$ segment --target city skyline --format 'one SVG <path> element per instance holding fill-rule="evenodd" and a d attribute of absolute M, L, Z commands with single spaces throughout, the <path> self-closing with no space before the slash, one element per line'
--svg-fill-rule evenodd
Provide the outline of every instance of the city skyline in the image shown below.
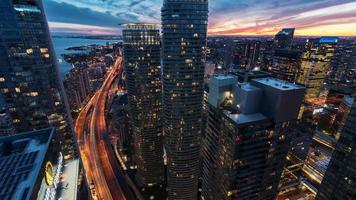
<path fill-rule="evenodd" d="M 339 36 L 356 36 L 356 30 L 352 27 L 356 27 L 356 2 L 345 0 L 340 1 L 330 0 L 314 1 L 294 0 L 286 2 L 280 1 L 268 1 L 260 2 L 253 0 L 241 1 L 218 0 L 209 2 L 209 24 L 208 35 L 272 35 L 280 29 L 284 27 L 296 27 L 296 36 L 324 36 L 328 35 Z M 89 34 L 98 35 L 104 34 L 109 35 L 121 33 L 118 23 L 142 22 L 160 23 L 160 6 L 163 0 L 149 0 L 141 1 L 131 0 L 122 2 L 122 1 L 80 0 L 79 1 L 63 0 L 49 0 L 44 2 L 44 6 L 48 17 L 51 33 Z"/>

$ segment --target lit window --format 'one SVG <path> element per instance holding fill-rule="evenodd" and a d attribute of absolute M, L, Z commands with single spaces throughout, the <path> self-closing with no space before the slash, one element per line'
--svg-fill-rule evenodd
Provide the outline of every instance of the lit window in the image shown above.
<path fill-rule="evenodd" d="M 4 77 L 0 77 L 0 82 L 5 82 L 5 78 Z"/>
<path fill-rule="evenodd" d="M 43 54 L 48 52 L 48 48 L 40 48 L 40 52 Z"/>
<path fill-rule="evenodd" d="M 26 50 L 27 55 L 28 54 L 32 54 L 33 53 L 33 49 L 31 48 L 27 49 Z"/>
<path fill-rule="evenodd" d="M 20 88 L 15 88 L 15 90 L 18 94 L 19 93 L 21 92 Z"/>

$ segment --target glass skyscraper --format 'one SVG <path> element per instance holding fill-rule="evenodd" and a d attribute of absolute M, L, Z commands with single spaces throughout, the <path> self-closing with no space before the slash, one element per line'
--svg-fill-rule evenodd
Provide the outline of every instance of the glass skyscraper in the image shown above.
<path fill-rule="evenodd" d="M 133 134 L 134 146 L 134 158 L 138 168 L 138 173 L 140 178 L 145 185 L 152 184 L 163 183 L 164 179 L 163 149 L 162 144 L 162 124 L 161 120 L 162 108 L 162 93 L 161 76 L 160 53 L 160 35 L 157 26 L 153 24 L 127 24 L 124 28 L 123 32 L 124 46 L 123 50 L 124 66 L 126 77 L 126 83 L 128 95 L 130 125 Z"/>
<path fill-rule="evenodd" d="M 306 86 L 306 92 L 305 97 L 306 99 L 319 97 L 320 94 L 324 88 L 324 85 L 327 74 L 331 68 L 331 61 L 334 56 L 334 51 L 337 46 L 339 38 L 335 37 L 320 37 L 322 38 L 308 40 L 305 47 L 305 51 L 302 56 L 301 65 L 296 81 L 297 83 L 302 84 Z"/>
<path fill-rule="evenodd" d="M 59 75 L 56 60 L 44 11 L 41 0 L 0 0 L 0 7 L 0 91 L 3 95 L 9 109 L 13 123 L 17 131 L 28 131 L 42 128 L 50 126 L 55 126 L 60 139 L 60 143 L 66 160 L 75 157 L 74 143 L 71 125 L 70 114 L 68 114 L 68 107 L 65 101 L 65 96 Z"/>
<path fill-rule="evenodd" d="M 341 133 L 340 139 L 338 141 L 327 169 L 317 194 L 316 200 L 352 200 L 356 199 L 356 139 L 356 103 L 354 102 Z"/>
<path fill-rule="evenodd" d="M 207 35 L 208 13 L 208 0 L 164 0 L 162 10 L 162 38 L 163 48 L 162 52 L 163 72 L 163 112 L 164 134 L 164 143 L 167 156 L 167 183 L 168 199 L 188 199 L 190 200 L 197 199 L 198 194 L 198 179 L 200 175 L 200 154 L 201 138 L 202 116 L 202 107 L 204 88 L 204 74 L 205 52 Z"/>

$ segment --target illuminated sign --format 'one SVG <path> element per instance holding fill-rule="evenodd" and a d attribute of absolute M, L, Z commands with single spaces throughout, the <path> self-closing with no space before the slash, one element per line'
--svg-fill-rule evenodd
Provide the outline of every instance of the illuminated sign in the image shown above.
<path fill-rule="evenodd" d="M 49 160 L 46 164 L 45 169 L 45 180 L 46 184 L 50 187 L 52 187 L 54 182 L 53 170 L 53 166 L 51 162 Z"/>
<path fill-rule="evenodd" d="M 63 163 L 63 156 L 61 152 L 59 154 L 57 166 L 54 176 L 53 175 L 53 167 L 51 163 L 49 162 L 47 162 L 46 167 L 46 177 L 45 177 L 47 180 L 47 164 L 50 164 L 52 174 L 50 175 L 52 181 L 51 184 L 48 184 L 46 179 L 47 186 L 48 185 L 52 187 L 46 189 L 44 200 L 55 200 L 56 198 L 57 186 L 60 180 L 60 177 L 62 173 Z"/>

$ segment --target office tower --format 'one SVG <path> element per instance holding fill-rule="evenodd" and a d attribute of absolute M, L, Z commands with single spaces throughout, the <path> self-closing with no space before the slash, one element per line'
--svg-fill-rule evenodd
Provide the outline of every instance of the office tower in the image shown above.
<path fill-rule="evenodd" d="M 87 199 L 87 196 L 81 196 L 80 184 L 78 186 L 79 171 L 76 169 L 79 164 L 79 160 L 64 164 L 64 159 L 63 155 L 60 151 L 56 133 L 54 128 L 47 128 L 30 132 L 22 133 L 10 136 L 0 138 L 0 174 L 1 178 L 0 185 L 0 199 L 7 200 L 7 199 L 16 200 L 43 199 L 51 200 L 56 199 Z M 61 186 L 64 180 L 60 177 L 65 177 L 65 185 Z"/>
<path fill-rule="evenodd" d="M 345 86 L 352 87 L 356 85 L 356 67 L 354 63 L 355 63 L 356 51 L 356 41 L 352 40 L 340 40 L 339 43 L 338 48 L 335 50 L 335 54 L 331 62 L 331 71 L 328 75 L 327 83 L 331 85 L 341 85 Z"/>
<path fill-rule="evenodd" d="M 81 108 L 83 103 L 90 93 L 91 92 L 90 88 L 89 77 L 87 69 L 83 67 L 76 67 L 72 69 L 71 69 L 69 73 L 66 76 L 64 83 L 65 92 L 66 92 L 68 98 L 68 102 L 71 110 L 75 112 L 78 112 Z"/>
<path fill-rule="evenodd" d="M 312 98 L 317 98 L 320 94 L 324 87 L 325 78 L 330 69 L 331 60 L 333 57 L 336 46 L 338 42 L 338 37 L 320 37 L 322 38 L 308 40 L 306 44 L 305 51 L 302 56 L 302 60 L 300 72 L 298 74 L 296 83 L 302 84 L 306 86 L 306 92 L 305 99 Z"/>
<path fill-rule="evenodd" d="M 204 88 L 204 74 L 205 50 L 207 35 L 208 13 L 208 0 L 164 0 L 162 11 L 162 26 L 163 42 L 162 58 L 163 68 L 163 118 L 164 126 L 165 148 L 167 155 L 167 181 L 168 199 L 197 199 L 198 180 L 200 172 L 200 152 L 201 138 L 202 116 L 202 107 Z"/>
<path fill-rule="evenodd" d="M 354 138 L 356 137 L 356 103 L 354 103 L 347 119 L 345 125 L 342 130 L 340 138 L 338 141 L 329 164 L 317 195 L 316 200 L 352 200 L 356 199 L 356 142 Z"/>
<path fill-rule="evenodd" d="M 5 100 L 3 98 L 1 92 L 0 94 L 0 137 L 2 136 L 11 135 L 15 133 L 15 129 L 12 123 L 12 120 L 9 114 Z"/>
<path fill-rule="evenodd" d="M 26 131 L 51 126 L 55 126 L 60 137 L 61 145 L 65 159 L 69 159 L 75 156 L 74 143 L 71 125 L 70 115 L 65 100 L 65 96 L 59 75 L 54 51 L 52 45 L 45 14 L 41 1 L 33 0 L 2 0 L 0 3 L 0 21 L 1 25 L 0 34 L 0 81 L 0 91 L 3 95 L 8 106 L 15 126 L 18 131 Z"/>
<path fill-rule="evenodd" d="M 292 45 L 294 33 L 295 28 L 284 28 L 276 34 L 274 40 L 276 50 L 277 49 L 290 49 Z"/>
<path fill-rule="evenodd" d="M 250 70 L 254 68 L 258 62 L 260 51 L 261 46 L 261 42 L 260 41 L 252 40 L 236 40 L 238 41 L 234 41 L 233 46 L 234 44 L 233 55 L 233 63 L 237 69 L 250 69 Z"/>
<path fill-rule="evenodd" d="M 123 50 L 124 66 L 126 77 L 126 82 L 128 97 L 130 121 L 133 134 L 135 158 L 138 168 L 138 173 L 140 177 L 145 184 L 154 184 L 163 182 L 164 178 L 163 152 L 162 141 L 162 127 L 161 116 L 162 112 L 161 81 L 160 50 L 160 34 L 155 24 L 128 24 L 124 27 L 123 34 L 124 46 Z"/>
<path fill-rule="evenodd" d="M 209 114 L 206 140 L 204 141 L 203 150 L 204 159 L 203 166 L 202 198 L 206 200 L 227 199 L 250 200 L 274 200 L 278 192 L 278 187 L 281 175 L 288 151 L 293 129 L 304 94 L 304 87 L 276 79 L 270 78 L 260 78 L 254 79 L 247 83 L 237 84 L 236 77 L 229 75 L 221 75 L 215 77 L 211 80 L 209 94 Z"/>
<path fill-rule="evenodd" d="M 295 82 L 296 78 L 300 68 L 301 60 L 301 52 L 292 50 L 284 49 L 277 49 L 274 51 L 273 62 L 272 66 L 269 71 L 271 73 L 273 77 L 290 82 Z"/>
<path fill-rule="evenodd" d="M 341 133 L 340 133 L 345 125 L 345 123 L 350 112 L 353 104 L 356 102 L 356 97 L 352 96 L 354 97 L 347 96 L 346 98 L 345 96 L 342 102 L 337 109 L 337 111 L 334 117 L 333 123 L 332 126 L 333 129 L 336 133 L 336 138 L 339 139 Z"/>

